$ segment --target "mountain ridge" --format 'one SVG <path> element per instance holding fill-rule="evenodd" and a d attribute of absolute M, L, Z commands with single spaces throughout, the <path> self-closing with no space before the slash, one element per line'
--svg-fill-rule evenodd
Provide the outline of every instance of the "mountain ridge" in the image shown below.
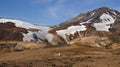
<path fill-rule="evenodd" d="M 75 43 L 79 43 L 81 39 L 82 38 L 86 37 L 90 37 L 90 39 L 94 37 L 91 36 L 97 36 L 99 38 L 104 38 L 109 40 L 109 36 L 117 36 L 119 37 L 120 32 L 119 28 L 120 24 L 120 12 L 116 10 L 111 9 L 107 7 L 102 7 L 91 11 L 85 12 L 87 13 L 82 13 L 75 17 L 67 21 L 60 24 L 58 24 L 60 25 L 56 27 L 49 31 L 52 33 L 57 34 L 66 40 L 68 43 L 74 40 L 78 39 L 79 41 Z M 83 29 L 85 30 L 82 30 Z"/>
<path fill-rule="evenodd" d="M 99 16 L 104 13 L 110 10 L 110 11 L 114 11 L 118 13 L 119 13 L 119 17 L 120 16 L 120 12 L 116 10 L 106 7 L 101 7 L 97 9 L 96 9 L 83 13 L 81 13 L 77 16 L 65 22 L 58 24 L 61 26 L 65 24 L 64 23 L 68 24 L 66 22 L 68 22 L 69 25 L 70 22 L 75 21 L 79 21 L 75 19 L 78 18 L 76 19 L 81 19 L 80 22 L 86 22 L 88 19 L 94 17 L 90 15 L 93 15 L 95 11 L 96 13 L 97 11 L 97 13 Z M 80 17 L 84 15 L 88 15 L 86 16 L 85 17 L 85 18 L 89 16 L 90 16 L 92 17 L 90 17 L 86 19 L 83 19 Z M 118 14 L 113 13 L 116 15 Z M 101 13 L 101 11 L 102 11 L 102 12 Z M 99 13 L 101 14 L 98 14 Z M 96 18 L 97 18 L 97 17 L 96 16 Z M 74 25 L 74 24 L 73 23 L 73 25 Z"/>
<path fill-rule="evenodd" d="M 33 41 L 48 45 L 48 44 L 55 45 L 60 45 L 67 44 L 71 42 L 72 42 L 77 39 L 80 42 L 75 42 L 77 43 L 81 42 L 79 40 L 83 41 L 81 40 L 85 38 L 87 39 L 91 39 L 91 37 L 94 41 L 94 37 L 96 40 L 96 35 L 98 40 L 102 38 L 104 38 L 108 40 L 109 35 L 111 35 L 115 34 L 119 36 L 120 32 L 120 12 L 107 7 L 102 7 L 97 9 L 90 11 L 89 11 L 85 13 L 81 13 L 77 16 L 71 19 L 56 26 L 50 27 L 39 26 L 37 25 L 32 24 L 17 20 L 13 19 L 0 18 L 0 22 L 1 26 L 2 27 L 0 31 L 2 34 L 0 36 L 0 40 L 14 40 L 16 38 L 16 40 L 25 41 L 29 41 L 27 42 Z M 17 37 L 17 36 L 19 32 L 20 38 L 18 38 Z M 3 26 L 10 26 L 9 28 Z M 100 43 L 99 46 L 101 46 Z M 16 36 L 13 35 L 15 34 Z M 12 39 L 10 38 L 13 37 Z M 105 44 L 108 45 L 110 44 Z M 4 34 L 6 35 L 3 35 Z"/>

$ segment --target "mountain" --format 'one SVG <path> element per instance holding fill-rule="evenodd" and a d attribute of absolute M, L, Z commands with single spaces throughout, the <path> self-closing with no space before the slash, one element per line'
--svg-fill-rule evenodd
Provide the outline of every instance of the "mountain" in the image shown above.
<path fill-rule="evenodd" d="M 6 18 L 0 18 L 0 67 L 102 67 L 120 67 L 120 12 L 116 10 L 106 7 L 102 7 L 97 9 L 83 13 L 81 13 L 77 16 L 65 22 L 61 23 L 58 25 L 49 27 L 41 26 L 33 24 L 18 20 L 14 19 Z M 56 45 L 58 46 L 56 48 L 55 44 Z M 41 47 L 46 47 L 44 48 L 40 48 Z M 35 49 L 35 48 L 39 48 L 39 49 Z M 29 50 L 32 49 L 34 50 Z"/>
<path fill-rule="evenodd" d="M 47 45 L 52 44 L 50 45 L 55 45 L 72 44 L 70 45 L 76 44 L 80 44 L 90 46 L 95 46 L 99 47 L 111 45 L 111 44 L 120 42 L 120 38 L 119 40 L 120 34 L 120 12 L 116 10 L 106 7 L 102 7 L 97 9 L 83 13 L 81 13 L 77 16 L 65 22 L 58 24 L 60 25 L 48 27 L 36 25 L 25 22 L 19 20 L 4 18 L 0 18 L 0 41 L 26 41 L 31 42 L 33 41 L 41 43 L 39 44 Z M 115 38 L 118 37 L 118 39 Z"/>
<path fill-rule="evenodd" d="M 115 20 L 116 22 L 119 22 L 120 21 L 120 12 L 116 10 L 113 10 L 114 9 L 108 8 L 108 7 L 103 7 L 96 9 L 92 11 L 89 11 L 84 13 L 80 13 L 79 15 L 69 20 L 60 24 L 60 26 L 71 26 L 71 25 L 78 25 L 79 23 L 83 23 L 83 22 L 92 22 L 92 23 L 98 23 L 98 22 L 101 22 L 102 19 L 106 19 L 105 21 L 107 21 L 107 17 L 108 19 L 112 20 L 112 19 Z M 110 16 L 112 16 L 110 17 Z M 112 17 L 112 18 L 111 18 Z M 109 20 L 108 21 L 109 21 Z"/>
<path fill-rule="evenodd" d="M 32 24 L 25 22 L 13 19 L 4 18 L 0 18 L 0 40 L 5 41 L 3 40 L 7 40 L 8 42 L 8 40 L 13 41 L 28 41 L 35 40 L 33 36 L 33 34 L 36 34 L 34 36 L 41 37 L 41 39 L 44 35 L 44 38 L 47 34 L 47 31 L 51 29 L 50 27 L 46 27 Z"/>
<path fill-rule="evenodd" d="M 98 39 L 108 39 L 109 41 L 109 37 L 112 38 L 110 37 L 115 38 L 112 36 L 120 36 L 120 12 L 116 10 L 106 7 L 102 7 L 97 9 L 96 9 L 92 11 L 84 12 L 86 13 L 81 13 L 77 16 L 67 21 L 62 23 L 52 29 L 53 30 L 48 31 L 54 34 L 57 34 L 67 41 L 67 42 L 76 41 L 76 39 L 78 39 L 77 43 L 78 42 L 82 39 L 80 38 L 84 39 L 84 37 L 90 37 L 85 39 L 87 40 L 93 39 L 95 40 L 97 35 Z"/>

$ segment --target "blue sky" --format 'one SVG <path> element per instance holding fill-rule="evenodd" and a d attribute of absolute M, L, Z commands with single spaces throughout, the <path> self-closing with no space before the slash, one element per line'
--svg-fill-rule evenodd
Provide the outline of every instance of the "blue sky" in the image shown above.
<path fill-rule="evenodd" d="M 66 21 L 71 18 L 79 14 L 79 13 L 88 11 L 104 6 L 119 10 L 120 10 L 120 0 L 0 0 L 0 17 L 11 18 L 17 19 L 31 23 L 36 24 L 47 26 L 59 24 L 60 23 Z"/>

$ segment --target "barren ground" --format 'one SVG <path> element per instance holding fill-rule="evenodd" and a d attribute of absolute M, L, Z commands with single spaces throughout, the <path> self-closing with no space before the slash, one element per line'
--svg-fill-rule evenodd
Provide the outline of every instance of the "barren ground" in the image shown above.
<path fill-rule="evenodd" d="M 89 47 L 79 46 L 71 46 L 67 45 L 65 46 L 53 47 L 43 48 L 28 50 L 23 51 L 19 52 L 0 53 L 0 67 L 120 67 L 120 50 L 114 50 L 102 48 Z M 62 53 L 61 54 L 59 57 L 58 53 Z"/>

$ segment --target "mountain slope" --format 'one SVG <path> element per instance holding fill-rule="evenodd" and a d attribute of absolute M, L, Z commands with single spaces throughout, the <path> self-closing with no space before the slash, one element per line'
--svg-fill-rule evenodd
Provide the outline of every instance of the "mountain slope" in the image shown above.
<path fill-rule="evenodd" d="M 37 38 L 43 38 L 46 36 L 46 38 L 48 37 L 46 35 L 48 35 L 47 31 L 48 33 L 48 30 L 52 29 L 49 27 L 47 27 L 35 25 L 25 22 L 13 19 L 0 18 L 0 34 L 1 32 L 0 36 L 0 40 L 8 40 L 23 41 L 28 41 L 35 40 L 34 37 L 35 36 L 37 36 Z M 32 35 L 35 34 L 34 36 Z"/>
<path fill-rule="evenodd" d="M 0 18 L 0 23 L 5 23 L 10 22 L 14 23 L 16 27 L 19 27 L 27 29 L 34 29 L 45 30 L 49 30 L 51 28 L 42 26 L 35 25 L 25 22 L 18 20 L 12 19 Z"/>
<path fill-rule="evenodd" d="M 115 19 L 117 19 L 115 20 L 119 22 L 120 20 L 119 21 L 120 17 L 120 12 L 116 10 L 111 9 L 107 7 L 102 7 L 97 9 L 96 9 L 92 11 L 89 11 L 85 13 L 81 13 L 77 16 L 67 21 L 60 24 L 60 26 L 65 26 L 78 25 L 79 23 L 86 22 L 90 22 L 94 23 L 96 22 L 100 22 L 99 19 L 100 21 L 99 17 L 103 15 L 104 14 L 105 14 L 109 15 Z"/>
<path fill-rule="evenodd" d="M 80 38 L 81 41 L 81 38 L 86 37 L 97 36 L 101 38 L 105 38 L 105 39 L 107 38 L 111 35 L 115 35 L 119 36 L 120 32 L 120 12 L 116 10 L 114 10 L 110 8 L 106 7 L 102 7 L 97 9 L 96 9 L 92 11 L 89 11 L 85 13 L 81 13 L 77 16 L 67 21 L 60 24 L 56 27 L 55 27 L 51 30 L 48 32 L 52 33 L 57 34 L 61 36 L 63 38 L 68 42 L 69 42 L 77 38 Z"/>
<path fill-rule="evenodd" d="M 102 7 L 97 9 L 96 9 L 92 11 L 89 11 L 85 13 L 81 13 L 77 16 L 71 19 L 56 26 L 52 27 L 47 27 L 35 25 L 21 21 L 13 19 L 0 18 L 0 41 L 9 41 L 7 40 L 14 41 L 28 41 L 28 42 L 32 41 L 39 42 L 46 45 L 50 44 L 53 45 L 60 45 L 73 43 L 86 42 L 88 42 L 87 41 L 91 43 L 90 45 L 94 46 L 93 43 L 99 42 L 101 43 L 101 40 L 107 40 L 108 45 L 110 42 L 108 44 L 109 37 L 110 36 L 115 36 L 119 37 L 120 35 L 120 12 L 107 7 Z M 101 46 L 97 43 L 96 47 L 97 46 Z M 118 40 L 117 42 L 119 42 Z M 103 46 L 105 45 L 101 45 Z"/>

